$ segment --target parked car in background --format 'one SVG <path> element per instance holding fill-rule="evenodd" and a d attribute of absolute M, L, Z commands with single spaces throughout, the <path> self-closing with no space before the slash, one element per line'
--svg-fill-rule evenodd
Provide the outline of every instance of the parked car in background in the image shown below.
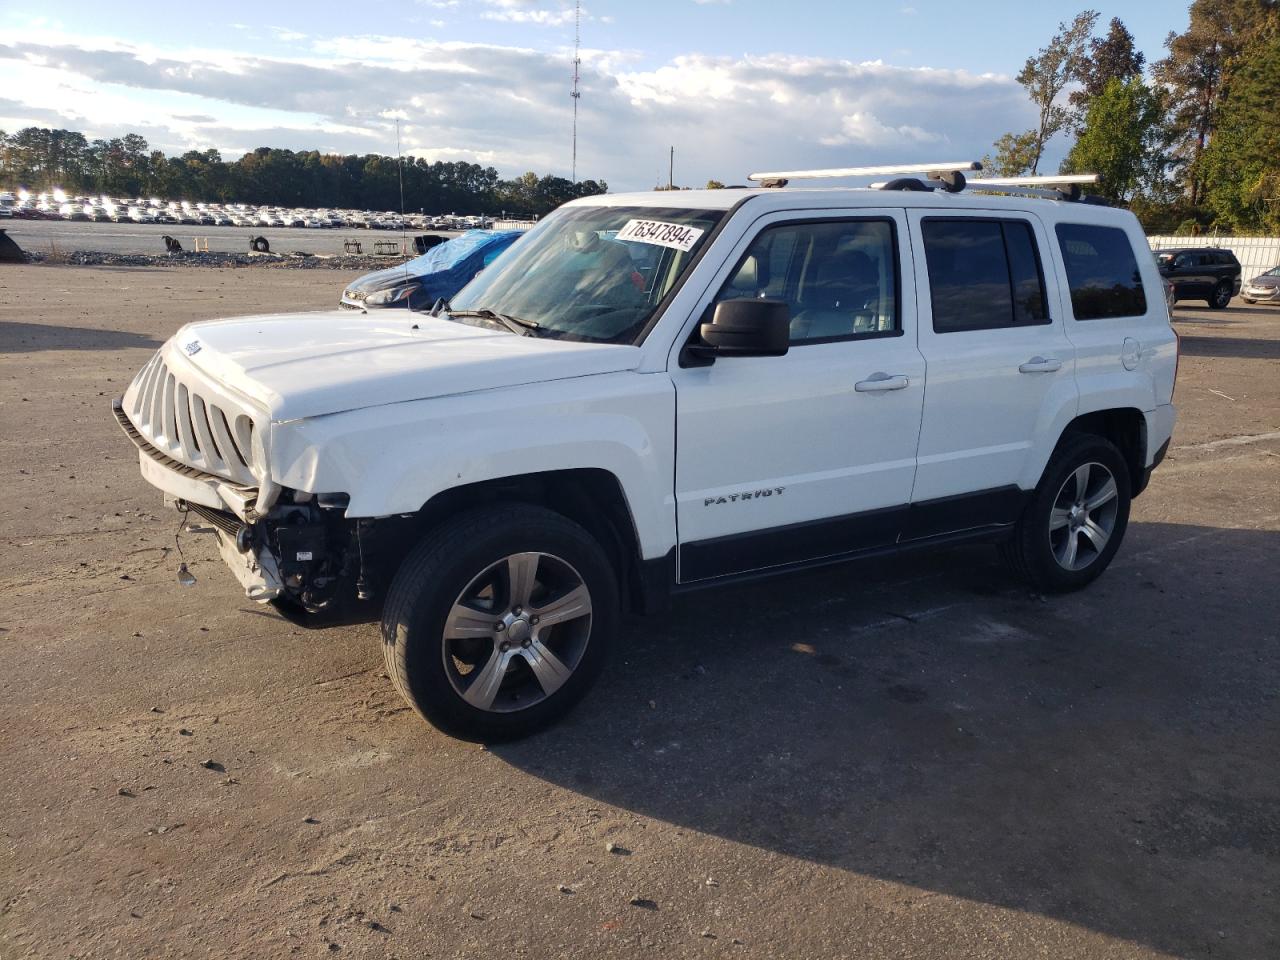
<path fill-rule="evenodd" d="M 1207 248 L 1182 248 L 1157 251 L 1157 265 L 1161 276 L 1173 284 L 1175 301 L 1205 300 L 1212 309 L 1224 309 L 1233 297 L 1241 291 L 1241 265 L 1229 249 Z"/>
<path fill-rule="evenodd" d="M 1253 304 L 1259 301 L 1280 301 L 1280 266 L 1277 266 L 1253 278 L 1242 287 L 1241 295 L 1246 303 Z"/>
<path fill-rule="evenodd" d="M 407 307 L 411 309 L 429 309 L 439 298 L 447 301 L 521 236 L 522 231 L 494 231 L 474 230 L 432 248 L 422 255 L 399 266 L 369 273 L 357 279 L 344 290 L 340 299 L 340 306 L 351 309 L 394 307 Z"/>

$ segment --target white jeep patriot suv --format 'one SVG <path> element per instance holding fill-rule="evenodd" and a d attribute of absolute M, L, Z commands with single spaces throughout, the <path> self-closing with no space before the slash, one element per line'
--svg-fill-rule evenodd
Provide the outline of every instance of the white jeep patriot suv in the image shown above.
<path fill-rule="evenodd" d="M 1050 191 L 968 182 L 960 174 L 853 189 L 736 189 L 601 196 L 571 202 L 546 218 L 447 304 L 394 316 L 333 312 L 237 318 L 187 325 L 165 344 L 113 406 L 120 424 L 139 449 L 143 477 L 216 530 L 222 555 L 251 596 L 303 617 L 361 608 L 380 618 L 388 674 L 427 720 L 456 735 L 492 739 L 522 735 L 548 723 L 579 699 L 603 664 L 622 611 L 655 611 L 676 592 L 919 546 L 985 540 L 998 544 L 1017 574 L 1044 592 L 1080 589 L 1104 571 L 1122 542 L 1130 507 L 1170 444 L 1177 349 L 1155 263 L 1134 215 Z"/>

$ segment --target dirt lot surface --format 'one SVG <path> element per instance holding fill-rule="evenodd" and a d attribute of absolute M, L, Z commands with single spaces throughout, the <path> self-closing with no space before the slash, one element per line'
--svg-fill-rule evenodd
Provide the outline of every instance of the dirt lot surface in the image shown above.
<path fill-rule="evenodd" d="M 346 275 L 256 270 L 136 270 L 0 266 L 0 538 L 0 782 L 0 957 L 441 957 L 1276 958 L 1280 947 L 1280 313 L 1238 303 L 1218 314 L 1178 308 L 1182 351 L 1175 448 L 1136 507 L 1126 542 L 1110 572 L 1083 594 L 1043 599 L 1012 585 L 987 547 L 868 563 L 681 599 L 671 615 L 632 624 L 598 687 L 566 722 L 538 738 L 488 750 L 442 737 L 404 707 L 385 678 L 374 625 L 308 632 L 245 600 L 204 540 L 183 538 L 197 586 L 177 584 L 173 516 L 144 482 L 107 406 L 160 342 L 189 318 L 330 305 Z"/>

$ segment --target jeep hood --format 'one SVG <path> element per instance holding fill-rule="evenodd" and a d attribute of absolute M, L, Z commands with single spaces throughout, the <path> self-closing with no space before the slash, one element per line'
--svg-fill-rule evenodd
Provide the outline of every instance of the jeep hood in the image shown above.
<path fill-rule="evenodd" d="M 473 326 L 424 314 L 395 311 L 391 318 L 342 310 L 309 313 L 244 317 L 186 325 L 173 338 L 174 349 L 204 373 L 265 407 L 274 421 L 287 421 L 385 404 L 635 369 L 642 353 L 636 346 L 562 341 Z"/>

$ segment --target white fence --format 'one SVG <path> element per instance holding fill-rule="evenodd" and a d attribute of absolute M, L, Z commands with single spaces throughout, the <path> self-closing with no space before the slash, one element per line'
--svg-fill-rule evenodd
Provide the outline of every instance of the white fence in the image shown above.
<path fill-rule="evenodd" d="M 515 230 L 530 229 L 537 224 L 535 220 L 498 219 L 493 221 L 493 229 L 498 230 Z"/>
<path fill-rule="evenodd" d="M 1242 280 L 1247 281 L 1261 273 L 1280 265 L 1280 237 L 1169 236 L 1149 236 L 1148 240 L 1152 250 L 1186 247 L 1207 247 L 1230 250 L 1242 264 Z"/>

